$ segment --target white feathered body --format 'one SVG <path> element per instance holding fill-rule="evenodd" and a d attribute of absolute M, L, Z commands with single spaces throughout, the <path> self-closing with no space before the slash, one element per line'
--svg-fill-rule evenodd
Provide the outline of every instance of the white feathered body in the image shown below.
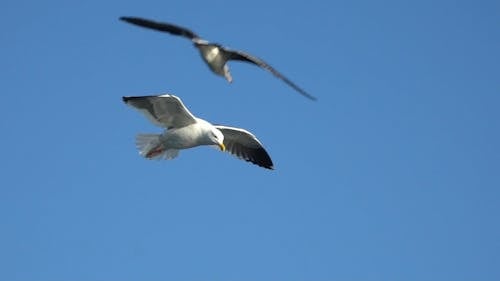
<path fill-rule="evenodd" d="M 140 154 L 146 158 L 155 159 L 172 159 L 176 157 L 181 149 L 186 149 L 202 145 L 213 145 L 213 140 L 208 137 L 207 131 L 213 130 L 213 126 L 203 119 L 195 118 L 198 122 L 184 127 L 167 129 L 163 134 L 138 134 L 136 140 L 136 144 Z"/>

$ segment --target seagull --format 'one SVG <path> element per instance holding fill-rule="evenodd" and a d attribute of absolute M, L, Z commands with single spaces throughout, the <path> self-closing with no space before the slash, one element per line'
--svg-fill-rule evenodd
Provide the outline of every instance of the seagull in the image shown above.
<path fill-rule="evenodd" d="M 159 22 L 154 21 L 137 17 L 120 17 L 120 20 L 143 27 L 169 33 L 175 35 L 184 37 L 191 40 L 200 53 L 202 58 L 208 66 L 215 74 L 223 77 L 231 84 L 232 79 L 227 62 L 233 60 L 251 63 L 260 67 L 270 72 L 275 76 L 283 81 L 304 96 L 312 100 L 316 100 L 316 98 L 305 91 L 261 59 L 242 51 L 228 49 L 219 44 L 210 42 L 205 40 L 189 29 L 169 23 Z"/>
<path fill-rule="evenodd" d="M 210 145 L 218 147 L 222 151 L 226 151 L 243 160 L 248 161 L 267 169 L 274 169 L 272 160 L 259 140 L 250 132 L 241 128 L 218 125 L 214 125 L 202 119 L 195 117 L 184 105 L 180 98 L 174 95 L 164 94 L 165 95 L 136 96 L 122 97 L 123 101 L 141 112 L 153 123 L 166 129 L 162 134 L 139 134 L 136 138 L 136 145 L 141 155 L 148 159 L 172 159 L 178 156 L 180 150 L 203 145 Z"/>

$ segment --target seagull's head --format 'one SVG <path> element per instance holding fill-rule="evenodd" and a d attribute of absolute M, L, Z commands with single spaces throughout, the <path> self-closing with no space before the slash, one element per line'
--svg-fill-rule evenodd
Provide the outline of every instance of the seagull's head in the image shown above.
<path fill-rule="evenodd" d="M 209 134 L 209 137 L 211 142 L 219 147 L 221 151 L 225 151 L 225 146 L 223 142 L 224 140 L 224 136 L 221 131 L 216 128 L 212 128 Z"/>

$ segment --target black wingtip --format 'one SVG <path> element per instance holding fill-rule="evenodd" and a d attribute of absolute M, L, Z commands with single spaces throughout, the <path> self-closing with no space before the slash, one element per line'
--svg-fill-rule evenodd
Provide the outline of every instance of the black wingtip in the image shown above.
<path fill-rule="evenodd" d="M 124 96 L 123 95 L 122 99 L 124 103 L 127 103 L 130 99 L 130 97 Z"/>
<path fill-rule="evenodd" d="M 309 99 L 309 100 L 316 101 L 318 100 L 317 97 L 313 96 L 305 91 L 294 84 L 288 83 L 287 81 L 287 83 L 291 85 L 294 89 L 305 97 Z"/>
<path fill-rule="evenodd" d="M 128 23 L 137 25 L 145 27 L 146 25 L 150 23 L 150 21 L 139 17 L 133 17 L 123 16 L 119 18 L 121 20 Z"/>
<path fill-rule="evenodd" d="M 129 22 L 133 20 L 133 17 L 121 16 L 123 17 L 118 18 L 123 21 Z"/>
<path fill-rule="evenodd" d="M 250 161 L 259 166 L 270 170 L 274 170 L 274 165 L 269 155 L 266 150 L 262 147 L 254 151 L 252 159 Z"/>
<path fill-rule="evenodd" d="M 250 162 L 262 168 L 268 169 L 269 170 L 273 170 L 274 172 L 275 168 L 274 165 L 271 163 L 273 162 L 269 163 L 264 163 L 250 160 L 244 159 L 245 161 Z"/>
<path fill-rule="evenodd" d="M 260 166 L 267 169 L 272 170 L 274 171 L 275 169 L 273 165 L 269 165 L 271 166 Z"/>

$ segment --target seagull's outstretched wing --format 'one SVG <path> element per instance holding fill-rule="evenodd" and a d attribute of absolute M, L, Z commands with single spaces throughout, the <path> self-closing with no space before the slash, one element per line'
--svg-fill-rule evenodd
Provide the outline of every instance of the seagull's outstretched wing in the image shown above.
<path fill-rule="evenodd" d="M 171 34 L 185 37 L 191 40 L 201 38 L 197 34 L 190 30 L 189 29 L 172 24 L 163 22 L 158 22 L 150 20 L 137 17 L 120 17 L 120 20 L 143 27 L 153 29 L 158 31 L 167 32 Z"/>
<path fill-rule="evenodd" d="M 197 122 L 195 118 L 184 105 L 180 99 L 177 96 L 165 94 L 167 95 L 152 96 L 123 97 L 124 102 L 142 112 L 150 121 L 159 126 L 167 128 L 180 128 Z"/>
<path fill-rule="evenodd" d="M 282 80 L 287 84 L 304 96 L 312 100 L 316 100 L 316 98 L 305 91 L 298 86 L 279 72 L 271 66 L 264 61 L 247 53 L 242 51 L 232 50 L 225 48 L 224 50 L 226 53 L 228 60 L 235 60 L 247 62 L 254 64 L 270 72 L 275 76 Z"/>
<path fill-rule="evenodd" d="M 257 138 L 251 133 L 243 129 L 239 128 L 217 125 L 214 127 L 221 131 L 224 136 L 224 141 L 223 141 L 227 151 L 241 159 L 251 162 L 259 166 L 269 169 L 274 169 L 272 160 L 263 146 Z"/>

